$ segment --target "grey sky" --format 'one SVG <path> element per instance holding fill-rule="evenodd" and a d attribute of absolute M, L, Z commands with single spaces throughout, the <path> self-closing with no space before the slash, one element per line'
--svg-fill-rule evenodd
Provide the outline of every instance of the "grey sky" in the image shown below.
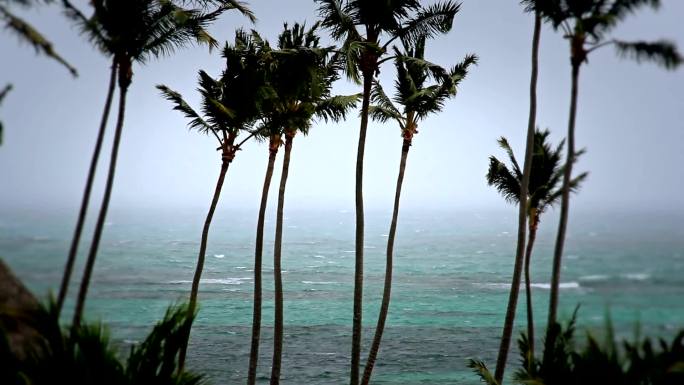
<path fill-rule="evenodd" d="M 498 136 L 506 135 L 520 155 L 527 121 L 531 16 L 524 14 L 517 1 L 489 0 L 464 0 L 451 33 L 428 44 L 427 58 L 449 66 L 471 51 L 480 55 L 480 65 L 474 67 L 454 100 L 449 102 L 443 114 L 424 121 L 410 154 L 402 199 L 405 207 L 501 208 L 505 203 L 485 182 L 488 155 L 504 156 L 495 143 Z M 85 41 L 54 8 L 43 8 L 26 16 L 53 40 L 58 51 L 79 69 L 80 77 L 73 80 L 64 68 L 40 56 L 5 32 L 0 35 L 0 83 L 11 82 L 16 86 L 0 110 L 6 128 L 4 145 L 0 149 L 0 207 L 39 205 L 78 208 L 108 80 L 108 62 Z M 684 71 L 667 72 L 653 65 L 619 60 L 610 48 L 594 53 L 581 75 L 577 145 L 588 150 L 575 169 L 591 171 L 590 177 L 574 204 L 578 207 L 637 207 L 667 209 L 684 207 L 684 180 L 680 172 L 684 157 Z M 208 53 L 206 48 L 191 48 L 141 67 L 135 67 L 112 206 L 188 206 L 207 207 L 221 162 L 212 138 L 186 130 L 186 120 L 159 96 L 154 84 L 163 83 L 180 92 L 197 107 L 196 74 L 200 68 L 217 75 L 223 64 L 218 52 Z M 296 139 L 288 188 L 288 207 L 328 206 L 341 209 L 353 207 L 354 169 L 359 122 L 356 113 L 344 124 L 316 124 L 308 137 Z M 538 125 L 551 128 L 555 140 L 565 135 L 569 95 L 568 44 L 547 27 L 542 34 Z M 367 206 L 385 208 L 391 206 L 402 138 L 396 125 L 371 123 L 366 149 L 365 192 Z M 239 153 L 228 174 L 221 203 L 223 207 L 256 207 L 267 159 L 266 145 L 253 143 Z M 673 39 L 684 49 L 684 29 L 681 25 L 684 1 L 667 0 L 659 13 L 645 11 L 628 19 L 613 35 L 625 39 Z M 256 28 L 273 42 L 285 21 L 315 21 L 315 6 L 312 0 L 250 0 L 250 4 L 259 19 Z M 232 39 L 235 28 L 249 25 L 245 19 L 232 14 L 221 19 L 211 31 L 220 40 Z M 102 186 L 112 138 L 107 137 L 97 185 Z M 386 65 L 380 77 L 389 91 L 394 67 Z M 359 87 L 341 81 L 337 88 L 340 93 L 358 92 Z M 100 198 L 101 186 L 93 195 Z"/>

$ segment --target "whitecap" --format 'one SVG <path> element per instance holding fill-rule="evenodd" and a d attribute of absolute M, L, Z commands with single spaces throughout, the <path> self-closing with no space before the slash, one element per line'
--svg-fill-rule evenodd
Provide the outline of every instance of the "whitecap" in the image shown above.
<path fill-rule="evenodd" d="M 339 284 L 339 282 L 331 281 L 301 281 L 302 284 L 313 285 L 326 285 Z"/>
<path fill-rule="evenodd" d="M 236 278 L 230 277 L 232 278 L 218 279 L 207 278 L 205 279 L 201 279 L 200 283 L 205 284 L 212 284 L 233 285 L 239 285 L 243 283 L 243 281 L 249 280 L 253 279 L 250 277 L 240 278 Z M 192 283 L 192 281 L 188 280 L 175 280 L 167 282 L 170 284 L 185 284 Z"/>
<path fill-rule="evenodd" d="M 573 282 L 575 281 L 571 282 L 560 283 L 559 286 L 560 289 L 576 289 L 580 288 L 580 286 L 579 282 Z M 531 286 L 533 287 L 545 289 L 550 289 L 552 284 L 548 283 L 532 283 Z"/>
<path fill-rule="evenodd" d="M 341 252 L 346 253 L 355 253 L 355 251 L 353 250 L 344 250 Z"/>
<path fill-rule="evenodd" d="M 375 246 L 364 246 L 364 249 L 374 249 L 377 247 Z"/>
<path fill-rule="evenodd" d="M 314 255 L 313 258 L 317 258 L 322 259 L 326 258 L 325 256 L 319 255 Z"/>
<path fill-rule="evenodd" d="M 235 267 L 235 269 L 246 269 L 246 267 L 244 266 L 239 266 Z"/>
<path fill-rule="evenodd" d="M 651 277 L 650 274 L 644 273 L 629 273 L 628 274 L 624 274 L 621 276 L 627 279 L 630 280 L 642 281 L 647 280 Z"/>
<path fill-rule="evenodd" d="M 580 276 L 579 279 L 581 281 L 605 281 L 611 278 L 607 275 L 599 274 L 595 274 L 597 275 L 590 275 Z"/>
<path fill-rule="evenodd" d="M 390 235 L 386 234 L 381 234 L 382 237 L 387 237 Z"/>
<path fill-rule="evenodd" d="M 214 257 L 220 259 L 225 257 L 225 255 L 223 254 L 214 254 Z"/>

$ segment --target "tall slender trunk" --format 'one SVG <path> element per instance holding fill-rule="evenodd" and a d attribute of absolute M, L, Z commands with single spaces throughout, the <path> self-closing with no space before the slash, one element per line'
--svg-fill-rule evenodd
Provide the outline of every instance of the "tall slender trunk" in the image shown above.
<path fill-rule="evenodd" d="M 358 385 L 359 379 L 362 325 L 363 278 L 364 229 L 363 184 L 363 165 L 365 146 L 366 134 L 368 123 L 370 96 L 373 78 L 373 73 L 368 71 L 363 73 L 363 94 L 361 116 L 361 121 L 357 154 L 356 170 L 355 193 L 355 210 L 356 218 L 355 241 L 355 262 L 354 285 L 353 318 L 350 382 L 351 385 Z"/>
<path fill-rule="evenodd" d="M 262 265 L 263 243 L 265 216 L 268 198 L 268 194 L 270 186 L 276 157 L 279 143 L 279 139 L 275 144 L 272 139 L 269 151 L 269 157 L 268 164 L 263 186 L 257 226 L 255 253 L 254 280 L 253 318 L 252 323 L 252 334 L 248 373 L 248 385 L 254 385 L 256 382 L 256 373 L 258 361 L 261 323 L 262 293 Z"/>
<path fill-rule="evenodd" d="M 201 237 L 200 248 L 195 271 L 193 278 L 191 289 L 188 312 L 190 324 L 187 326 L 188 334 L 182 344 L 179 355 L 179 360 L 178 373 L 182 372 L 186 357 L 192 320 L 195 312 L 200 282 L 204 265 L 208 235 L 215 210 L 217 206 L 227 172 L 234 155 L 233 146 L 234 136 L 231 136 L 227 144 L 222 145 L 223 151 L 221 168 L 209 210 L 205 220 Z"/>
<path fill-rule="evenodd" d="M 495 372 L 495 380 L 502 385 L 512 335 L 519 292 L 523 262 L 526 237 L 527 201 L 528 187 L 531 171 L 531 167 L 534 144 L 534 132 L 536 124 L 537 94 L 536 96 L 538 72 L 538 58 L 541 24 L 540 12 L 535 12 L 535 19 L 532 46 L 531 63 L 532 68 L 529 93 L 530 97 L 530 105 L 526 141 L 525 158 L 523 168 L 523 172 L 520 189 L 519 205 L 518 232 L 517 244 L 512 281 L 509 298 Z"/>
<path fill-rule="evenodd" d="M 525 275 L 526 302 L 527 304 L 527 329 L 529 352 L 528 362 L 532 363 L 535 353 L 535 341 L 534 324 L 533 309 L 531 285 L 530 266 L 532 252 L 536 236 L 538 221 L 538 217 L 535 211 L 532 211 L 529 220 L 530 220 L 528 241 L 526 248 L 524 265 Z"/>
<path fill-rule="evenodd" d="M 78 295 L 72 323 L 72 328 L 77 329 L 80 325 L 83 311 L 91 277 L 107 213 L 114 181 L 119 147 L 124 121 L 127 91 L 132 77 L 131 68 L 131 62 L 126 59 L 121 59 L 118 64 L 119 78 L 119 91 L 120 95 L 119 104 L 119 108 L 110 161 L 105 190 L 91 245 L 87 259 Z"/>
<path fill-rule="evenodd" d="M 103 141 L 112 101 L 116 83 L 117 65 L 114 59 L 112 63 L 109 85 L 95 146 L 93 152 L 78 216 L 77 221 L 62 279 L 57 299 L 57 316 L 61 313 L 68 290 L 72 273 L 78 250 L 79 243 L 87 213 L 90 196 Z"/>
<path fill-rule="evenodd" d="M 560 218 L 554 252 L 553 267 L 549 304 L 548 325 L 553 325 L 557 320 L 558 299 L 562 257 L 566 233 L 569 209 L 569 204 L 570 186 L 572 171 L 575 155 L 575 127 L 577 108 L 578 89 L 579 73 L 581 61 L 577 60 L 573 60 L 572 67 L 572 75 L 571 98 L 568 129 L 566 162 L 563 179 L 561 206 Z"/>
<path fill-rule="evenodd" d="M 282 359 L 283 333 L 284 327 L 283 304 L 283 293 L 281 263 L 283 228 L 283 221 L 285 190 L 289 171 L 290 156 L 294 137 L 295 136 L 291 134 L 287 134 L 284 149 L 284 155 L 278 198 L 274 253 L 274 273 L 275 295 L 274 334 L 274 343 L 270 384 L 275 385 L 279 384 Z"/>
<path fill-rule="evenodd" d="M 399 170 L 396 187 L 393 211 L 389 233 L 386 254 L 386 268 L 382 301 L 375 333 L 364 370 L 361 384 L 365 385 L 369 384 L 372 373 L 377 357 L 388 313 L 391 294 L 393 262 L 393 253 L 397 224 L 401 192 L 408 153 L 411 145 L 411 139 L 405 138 L 403 142 Z"/>

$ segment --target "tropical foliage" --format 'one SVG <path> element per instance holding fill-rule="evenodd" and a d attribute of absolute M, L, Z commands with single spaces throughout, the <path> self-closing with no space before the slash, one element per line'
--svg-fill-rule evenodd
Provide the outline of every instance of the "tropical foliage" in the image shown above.
<path fill-rule="evenodd" d="M 127 357 L 121 357 L 112 342 L 106 327 L 100 323 L 84 323 L 77 328 L 65 329 L 60 325 L 56 305 L 52 302 L 47 306 L 39 306 L 33 309 L 20 311 L 4 308 L 0 310 L 0 356 L 3 360 L 0 378 L 3 384 L 13 385 L 70 384 L 141 385 L 145 384 L 168 385 L 198 385 L 204 383 L 202 376 L 189 372 L 178 370 L 177 358 L 188 326 L 187 319 L 194 317 L 187 305 L 172 306 L 141 343 L 133 345 Z M 16 328 L 18 324 L 31 331 L 33 342 L 20 357 L 8 342 L 7 328 Z"/>
<path fill-rule="evenodd" d="M 563 175 L 562 156 L 563 140 L 554 149 L 547 139 L 551 133 L 547 130 L 535 130 L 534 147 L 527 196 L 523 204 L 526 208 L 529 226 L 528 238 L 524 258 L 524 265 L 527 308 L 527 335 L 529 339 L 529 351 L 534 357 L 534 319 L 533 314 L 530 269 L 532 252 L 541 216 L 546 210 L 559 203 L 562 193 L 560 186 Z M 522 172 L 507 138 L 501 137 L 498 142 L 500 147 L 505 151 L 509 159 L 511 168 L 494 156 L 490 156 L 489 170 L 486 177 L 489 185 L 495 187 L 508 202 L 519 204 L 522 181 Z M 571 181 L 571 191 L 577 191 L 581 182 L 587 177 L 588 173 L 584 172 Z M 575 160 L 580 155 L 576 153 Z"/>
<path fill-rule="evenodd" d="M 346 59 L 344 69 L 348 78 L 357 83 L 363 82 L 360 130 L 357 152 L 355 188 L 355 266 L 350 385 L 358 385 L 361 349 L 363 285 L 364 223 L 363 188 L 363 165 L 371 95 L 373 83 L 383 61 L 388 60 L 386 56 L 389 47 L 397 39 L 405 43 L 411 44 L 424 39 L 447 33 L 451 30 L 453 19 L 461 5 L 450 1 L 436 3 L 424 8 L 418 0 L 394 0 L 380 3 L 373 1 L 349 0 L 315 0 L 319 5 L 318 10 L 322 25 L 329 30 L 334 40 L 342 42 L 340 49 Z"/>
<path fill-rule="evenodd" d="M 0 20 L 5 24 L 6 30 L 16 35 L 21 41 L 33 46 L 36 51 L 49 57 L 63 65 L 74 77 L 78 74 L 76 68 L 69 63 L 54 49 L 53 45 L 48 39 L 29 23 L 11 11 L 11 7 L 29 8 L 38 5 L 52 3 L 54 0 L 0 0 Z"/>
<path fill-rule="evenodd" d="M 609 320 L 605 332 L 607 338 L 603 342 L 589 332 L 583 341 L 576 338 L 575 315 L 566 326 L 555 324 L 547 329 L 544 341 L 542 358 L 534 359 L 529 353 L 529 340 L 523 332 L 518 342 L 521 358 L 521 364 L 513 377 L 514 382 L 520 384 L 559 385 L 574 385 L 613 384 L 636 385 L 648 384 L 659 385 L 670 385 L 681 384 L 684 380 L 684 330 L 679 332 L 670 342 L 662 338 L 655 340 L 637 336 L 634 341 L 617 341 Z M 469 365 L 481 380 L 488 385 L 497 385 L 501 383 L 496 381 L 483 362 L 478 360 L 470 360 Z"/>
<path fill-rule="evenodd" d="M 447 70 L 435 64 L 425 60 L 425 38 L 420 38 L 413 47 L 404 42 L 403 52 L 395 48 L 395 64 L 397 75 L 395 82 L 395 95 L 394 100 L 400 107 L 395 106 L 392 100 L 387 96 L 379 82 L 375 81 L 371 99 L 373 104 L 368 111 L 372 119 L 382 122 L 396 121 L 400 128 L 403 141 L 392 217 L 388 236 L 385 277 L 382 301 L 376 328 L 363 374 L 361 383 L 365 385 L 369 383 L 377 357 L 388 314 L 391 294 L 393 265 L 393 254 L 398 218 L 401 192 L 408 155 L 414 135 L 418 133 L 418 125 L 420 121 L 441 111 L 446 101 L 456 95 L 457 87 L 465 77 L 469 67 L 477 63 L 477 56 L 469 55 L 461 62 Z"/>
<path fill-rule="evenodd" d="M 587 62 L 590 53 L 605 46 L 614 45 L 619 55 L 631 57 L 638 62 L 651 61 L 667 69 L 674 69 L 682 63 L 682 57 L 673 43 L 663 40 L 654 42 L 636 41 L 625 41 L 608 37 L 614 28 L 627 17 L 643 7 L 659 8 L 661 0 L 604 0 L 582 1 L 559 0 L 557 1 L 536 1 L 530 5 L 556 29 L 562 31 L 564 38 L 568 40 L 570 48 L 571 76 L 571 95 L 569 121 L 568 125 L 566 162 L 561 199 L 560 220 L 555 244 L 548 317 L 548 324 L 555 324 L 558 302 L 561 267 L 568 218 L 569 200 L 575 151 L 575 134 L 580 66 Z"/>

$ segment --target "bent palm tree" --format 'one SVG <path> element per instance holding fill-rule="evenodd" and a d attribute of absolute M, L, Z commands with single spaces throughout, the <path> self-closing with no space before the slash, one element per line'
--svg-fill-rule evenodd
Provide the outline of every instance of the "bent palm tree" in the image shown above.
<path fill-rule="evenodd" d="M 332 84 L 339 79 L 340 63 L 338 54 L 327 58 L 332 48 L 319 48 L 319 38 L 316 34 L 318 23 L 307 31 L 304 25 L 295 24 L 291 29 L 287 25 L 279 37 L 278 51 L 274 51 L 275 67 L 270 82 L 275 96 L 267 114 L 269 124 L 280 127 L 285 138 L 283 162 L 278 197 L 274 252 L 275 311 L 274 320 L 274 345 L 270 384 L 274 385 L 279 384 L 282 358 L 284 322 L 282 271 L 281 267 L 285 192 L 289 171 L 290 158 L 294 139 L 297 133 L 307 135 L 314 118 L 337 121 L 344 119 L 346 113 L 356 105 L 359 95 L 343 96 L 331 96 Z"/>
<path fill-rule="evenodd" d="M 418 41 L 414 48 L 404 45 L 405 52 L 400 52 L 395 48 L 395 65 L 397 72 L 397 80 L 395 81 L 396 95 L 394 99 L 400 106 L 401 110 L 393 104 L 391 99 L 385 94 L 380 84 L 375 82 L 371 99 L 373 104 L 370 108 L 369 115 L 375 120 L 382 122 L 393 120 L 399 124 L 403 140 L 400 163 L 386 253 L 386 266 L 384 286 L 381 306 L 374 336 L 360 384 L 365 385 L 369 383 L 376 360 L 389 310 L 392 282 L 393 254 L 401 193 L 408 153 L 420 121 L 442 110 L 446 100 L 456 95 L 457 86 L 465 77 L 469 67 L 477 62 L 476 55 L 469 55 L 460 63 L 448 70 L 424 60 L 425 38 Z M 428 85 L 430 78 L 434 78 L 434 84 Z"/>
<path fill-rule="evenodd" d="M 0 92 L 0 106 L 7 95 L 12 89 L 13 88 L 11 84 L 7 84 Z M 3 125 L 1 121 L 0 122 L 0 145 L 2 145 L 3 139 Z"/>
<path fill-rule="evenodd" d="M 364 219 L 363 196 L 363 165 L 371 92 L 374 78 L 378 72 L 381 64 L 387 59 L 385 55 L 390 44 L 398 38 L 408 42 L 416 42 L 421 38 L 450 32 L 454 16 L 460 5 L 451 1 L 441 2 L 422 8 L 419 0 L 392 0 L 380 4 L 376 1 L 342 0 L 315 0 L 319 5 L 318 12 L 324 27 L 329 29 L 334 40 L 343 41 L 342 50 L 346 57 L 345 71 L 349 79 L 363 83 L 363 91 L 359 137 L 357 152 L 355 188 L 355 213 L 356 217 L 353 322 L 350 379 L 350 385 L 357 385 L 359 381 L 359 373 L 361 345 L 363 283 Z"/>
<path fill-rule="evenodd" d="M 652 61 L 667 69 L 673 69 L 681 64 L 682 58 L 674 44 L 665 40 L 653 42 L 637 41 L 630 42 L 608 38 L 609 33 L 630 14 L 645 6 L 656 8 L 660 5 L 660 0 L 601 0 L 581 1 L 560 0 L 537 3 L 537 9 L 551 22 L 555 29 L 561 29 L 570 45 L 571 55 L 571 99 L 568 125 L 566 163 L 564 170 L 560 217 L 554 252 L 549 307 L 548 326 L 556 323 L 562 257 L 567 226 L 572 175 L 573 158 L 575 154 L 575 129 L 580 68 L 587 60 L 589 53 L 606 46 L 613 45 L 620 56 L 634 58 L 637 62 Z"/>
<path fill-rule="evenodd" d="M 124 121 L 127 91 L 132 81 L 132 63 L 137 62 L 143 64 L 152 58 L 172 53 L 175 48 L 184 47 L 193 41 L 213 47 L 217 46 L 217 42 L 209 35 L 205 28 L 214 21 L 227 9 L 236 9 L 251 16 L 241 3 L 230 1 L 212 1 L 204 3 L 215 5 L 215 9 L 208 11 L 200 9 L 187 9 L 166 0 L 101 0 L 91 2 L 94 9 L 92 17 L 87 17 L 67 0 L 63 0 L 67 13 L 78 24 L 93 43 L 104 53 L 112 58 L 112 72 L 117 71 L 118 75 L 119 101 L 119 108 L 105 190 L 79 290 L 72 327 L 79 325 L 108 208 L 112 190 L 120 140 Z M 63 281 L 65 295 L 77 249 L 75 245 L 73 253 L 69 255 Z M 87 208 L 87 200 L 84 199 L 79 216 L 79 224 L 74 238 L 80 237 L 80 233 Z M 96 145 L 93 161 L 99 156 L 99 150 Z M 94 161 L 90 166 L 94 171 Z"/>
<path fill-rule="evenodd" d="M 524 161 L 520 188 L 518 214 L 518 229 L 516 251 L 511 287 L 497 360 L 496 373 L 497 381 L 502 381 L 504 371 L 510 345 L 519 294 L 520 279 L 524 255 L 526 232 L 527 210 L 524 204 L 528 191 L 534 143 L 534 131 L 536 124 L 537 100 L 538 60 L 541 29 L 541 19 L 540 12 L 535 9 L 536 0 L 523 0 L 527 11 L 534 11 L 534 24 L 532 44 L 530 88 L 530 101 Z"/>
<path fill-rule="evenodd" d="M 180 111 L 190 120 L 189 127 L 205 134 L 211 133 L 217 140 L 221 154 L 221 167 L 212 200 L 203 227 L 198 258 L 190 292 L 189 309 L 195 313 L 199 287 L 203 270 L 209 231 L 228 169 L 236 154 L 244 143 L 254 135 L 251 134 L 241 142 L 235 143 L 241 131 L 249 131 L 258 115 L 258 98 L 263 85 L 253 82 L 253 75 L 261 69 L 249 65 L 248 56 L 254 53 L 254 46 L 248 35 L 241 31 L 237 31 L 234 46 L 226 46 L 223 54 L 229 64 L 219 80 L 215 80 L 203 71 L 199 73 L 199 90 L 202 97 L 202 110 L 204 117 L 200 116 L 183 98 L 180 94 L 162 85 L 157 86 L 164 97 L 174 103 L 174 109 Z M 180 352 L 179 362 L 181 369 L 184 364 L 188 342 L 187 337 Z"/>
<path fill-rule="evenodd" d="M 529 342 L 529 354 L 534 357 L 534 325 L 531 288 L 530 267 L 531 256 L 541 215 L 550 207 L 557 204 L 562 194 L 562 190 L 559 186 L 564 172 L 562 165 L 562 149 L 564 141 L 560 142 L 556 148 L 552 148 L 548 140 L 549 130 L 542 131 L 536 130 L 534 138 L 534 147 L 528 191 L 522 203 L 529 221 L 529 233 L 524 258 L 524 266 L 527 309 L 527 334 Z M 522 173 L 512 150 L 506 138 L 502 137 L 498 142 L 500 147 L 507 153 L 512 167 L 510 169 L 495 157 L 491 155 L 487 179 L 488 184 L 495 187 L 504 197 L 509 202 L 520 205 L 520 192 L 522 188 Z M 571 190 L 576 191 L 583 180 L 588 176 L 586 172 L 571 180 Z M 518 287 L 521 282 L 517 282 Z"/>

